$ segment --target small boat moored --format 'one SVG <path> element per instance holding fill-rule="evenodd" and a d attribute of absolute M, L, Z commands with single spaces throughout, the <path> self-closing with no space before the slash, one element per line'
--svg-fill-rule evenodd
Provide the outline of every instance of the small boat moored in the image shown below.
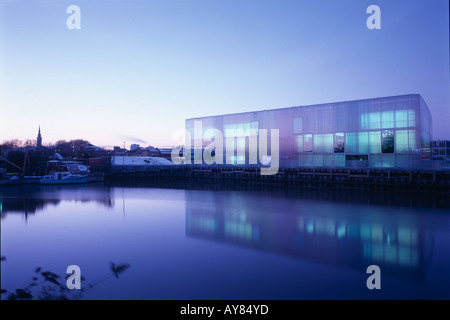
<path fill-rule="evenodd" d="M 88 176 L 86 175 L 78 175 L 72 174 L 69 172 L 55 172 L 55 173 L 43 176 L 43 177 L 44 178 L 40 179 L 40 184 L 68 184 L 87 183 L 88 181 Z"/>

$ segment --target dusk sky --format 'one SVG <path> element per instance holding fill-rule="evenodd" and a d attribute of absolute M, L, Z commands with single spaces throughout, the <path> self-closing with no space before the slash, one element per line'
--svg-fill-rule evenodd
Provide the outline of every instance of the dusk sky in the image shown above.
<path fill-rule="evenodd" d="M 187 118 L 407 94 L 421 94 L 433 115 L 433 139 L 450 139 L 449 0 L 270 0 L 243 0 L 55 1 L 0 1 L 0 141 L 15 139 L 35 139 L 40 124 L 44 144 L 79 138 L 103 147 L 136 143 L 142 146 L 170 146 L 177 143 L 170 139 L 174 131 L 183 127 Z M 68 5 L 77 4 L 81 10 L 81 29 L 69 30 L 66 25 Z M 371 4 L 381 7 L 381 30 L 369 30 L 365 24 L 369 16 L 366 11 Z"/>

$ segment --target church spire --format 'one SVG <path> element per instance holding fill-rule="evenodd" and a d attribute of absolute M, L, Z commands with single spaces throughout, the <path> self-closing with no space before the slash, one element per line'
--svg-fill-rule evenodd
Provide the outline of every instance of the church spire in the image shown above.
<path fill-rule="evenodd" d="M 42 147 L 42 139 L 40 129 L 40 124 L 39 127 L 37 139 L 37 147 Z"/>

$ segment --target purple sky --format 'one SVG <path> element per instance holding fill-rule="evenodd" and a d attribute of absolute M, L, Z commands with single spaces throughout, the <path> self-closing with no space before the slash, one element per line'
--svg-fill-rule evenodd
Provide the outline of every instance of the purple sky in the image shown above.
<path fill-rule="evenodd" d="M 0 1 L 0 141 L 11 139 L 35 139 L 40 124 L 44 143 L 52 143 L 60 139 L 86 139 L 99 146 L 109 146 L 138 143 L 142 146 L 168 146 L 176 144 L 171 138 L 173 131 L 184 127 L 184 119 L 195 117 L 414 93 L 421 94 L 432 112 L 434 139 L 450 139 L 449 4 L 447 0 L 341 0 L 289 1 L 239 0 L 80 1 L 49 1 Z M 67 7 L 74 3 L 81 8 L 81 30 L 70 30 L 66 27 Z M 366 25 L 368 6 L 373 4 L 381 7 L 381 30 L 369 30 Z"/>

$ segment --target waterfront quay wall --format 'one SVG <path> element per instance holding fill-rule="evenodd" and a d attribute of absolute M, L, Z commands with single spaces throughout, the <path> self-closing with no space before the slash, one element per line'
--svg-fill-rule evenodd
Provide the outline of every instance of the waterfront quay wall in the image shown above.
<path fill-rule="evenodd" d="M 179 165 L 175 166 L 148 166 L 140 168 L 114 168 L 106 174 L 106 179 L 117 180 L 135 180 L 168 183 L 195 183 L 208 184 L 262 186 L 276 186 L 288 188 L 350 188 L 374 190 L 398 190 L 450 192 L 450 170 L 405 170 L 389 168 L 378 169 L 370 168 L 282 168 L 274 175 L 260 175 L 260 168 L 244 166 L 211 166 L 189 165 Z"/>

